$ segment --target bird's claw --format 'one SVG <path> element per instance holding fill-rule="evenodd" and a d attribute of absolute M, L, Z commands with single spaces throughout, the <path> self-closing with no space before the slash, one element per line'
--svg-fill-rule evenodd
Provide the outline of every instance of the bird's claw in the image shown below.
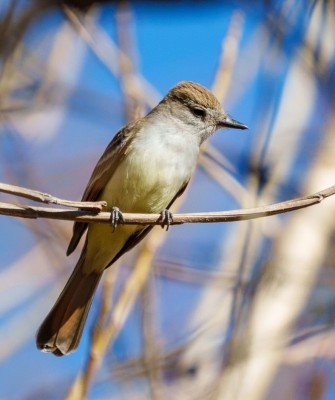
<path fill-rule="evenodd" d="M 111 223 L 113 227 L 113 232 L 114 232 L 119 222 L 120 221 L 124 222 L 124 217 L 122 213 L 118 207 L 113 207 L 111 211 Z"/>
<path fill-rule="evenodd" d="M 161 226 L 162 228 L 166 227 L 166 230 L 167 232 L 170 226 L 173 222 L 173 215 L 169 210 L 165 209 L 160 213 L 161 217 Z"/>

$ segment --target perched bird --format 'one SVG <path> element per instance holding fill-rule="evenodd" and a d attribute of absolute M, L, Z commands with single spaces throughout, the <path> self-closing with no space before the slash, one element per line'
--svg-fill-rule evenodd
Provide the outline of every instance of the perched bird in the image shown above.
<path fill-rule="evenodd" d="M 61 294 L 39 329 L 36 340 L 39 349 L 60 356 L 73 352 L 78 346 L 94 294 L 104 270 L 143 239 L 153 226 L 133 225 L 119 225 L 115 228 L 118 217 L 122 219 L 121 211 L 129 213 L 162 213 L 168 225 L 171 215 L 167 210 L 184 191 L 196 166 L 201 144 L 217 130 L 226 127 L 247 130 L 246 126 L 234 120 L 223 111 L 219 102 L 213 94 L 201 85 L 191 82 L 180 82 L 170 90 L 160 103 L 144 117 L 129 123 L 116 134 L 97 163 L 81 201 L 96 201 L 103 200 L 107 202 L 107 211 L 111 211 L 113 216 L 113 224 L 107 224 L 74 222 L 73 235 L 67 251 L 67 256 L 73 252 L 82 236 L 87 231 L 85 242 L 77 264 Z"/>

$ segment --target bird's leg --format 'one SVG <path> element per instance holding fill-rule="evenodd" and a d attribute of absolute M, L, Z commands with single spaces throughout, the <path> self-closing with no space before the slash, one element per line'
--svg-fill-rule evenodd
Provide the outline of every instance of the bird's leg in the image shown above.
<path fill-rule="evenodd" d="M 161 221 L 161 226 L 163 229 L 166 225 L 166 230 L 167 232 L 170 226 L 173 222 L 173 215 L 169 210 L 165 209 L 160 213 L 162 222 Z"/>
<path fill-rule="evenodd" d="M 111 223 L 113 227 L 113 232 L 114 232 L 117 226 L 119 221 L 125 222 L 124 221 L 124 217 L 122 213 L 118 207 L 112 207 L 111 214 Z"/>

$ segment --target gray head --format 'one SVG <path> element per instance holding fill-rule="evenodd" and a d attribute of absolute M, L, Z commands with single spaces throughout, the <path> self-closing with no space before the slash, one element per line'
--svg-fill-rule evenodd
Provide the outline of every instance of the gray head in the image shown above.
<path fill-rule="evenodd" d="M 218 129 L 226 127 L 238 129 L 247 129 L 247 126 L 234 120 L 222 110 L 221 105 L 217 98 L 206 88 L 196 83 L 188 81 L 184 81 L 179 83 L 170 90 L 160 104 L 168 108 L 170 112 L 173 116 L 194 127 L 201 134 L 201 143 Z"/>

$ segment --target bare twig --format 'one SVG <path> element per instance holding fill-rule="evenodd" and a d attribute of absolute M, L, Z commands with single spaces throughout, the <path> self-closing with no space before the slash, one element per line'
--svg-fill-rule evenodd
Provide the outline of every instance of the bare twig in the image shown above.
<path fill-rule="evenodd" d="M 49 194 L 38 191 L 4 183 L 0 183 L 0 192 L 18 196 L 39 202 L 49 204 L 63 205 L 64 206 L 77 208 L 87 210 L 97 211 L 102 210 L 103 206 L 107 203 L 103 201 L 95 202 L 81 202 L 65 200 L 56 197 Z"/>
<path fill-rule="evenodd" d="M 203 223 L 226 222 L 240 221 L 254 219 L 284 213 L 318 204 L 326 198 L 335 194 L 335 185 L 314 194 L 264 206 L 246 209 L 242 209 L 227 211 L 200 213 L 184 213 L 174 214 L 172 224 L 195 223 Z M 0 215 L 5 215 L 24 218 L 45 218 L 61 220 L 66 220 L 86 222 L 110 223 L 111 217 L 111 212 L 102 212 L 87 210 L 83 209 L 88 207 L 86 202 L 75 202 L 55 198 L 50 195 L 44 194 L 46 199 L 53 199 L 59 202 L 55 204 L 69 205 L 71 207 L 76 203 L 81 210 L 71 210 L 55 208 L 39 207 L 12 204 L 0 202 Z M 124 213 L 124 221 L 119 223 L 129 225 L 161 225 L 161 214 L 156 214 Z M 93 208 L 98 211 L 101 202 L 88 204 Z M 28 189 L 21 190 L 20 196 Z"/>

